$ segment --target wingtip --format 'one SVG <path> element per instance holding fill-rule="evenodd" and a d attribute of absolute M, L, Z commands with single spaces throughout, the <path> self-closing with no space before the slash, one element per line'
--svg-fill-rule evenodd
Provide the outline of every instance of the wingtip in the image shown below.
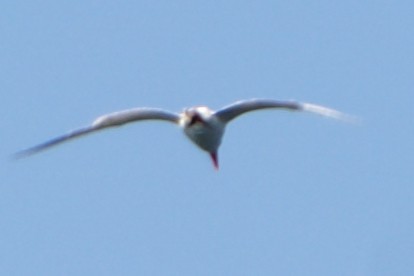
<path fill-rule="evenodd" d="M 8 160 L 11 161 L 17 161 L 25 157 L 25 155 L 19 152 L 15 153 L 14 153 L 8 156 Z"/>
<path fill-rule="evenodd" d="M 27 149 L 29 150 L 24 150 L 16 152 L 10 155 L 9 158 L 10 161 L 17 161 L 28 157 L 36 153 L 37 152 L 31 149 Z"/>
<path fill-rule="evenodd" d="M 360 120 L 356 117 L 345 113 L 343 113 L 337 110 L 326 107 L 319 105 L 307 103 L 303 103 L 301 106 L 303 111 L 311 112 L 317 114 L 327 117 L 342 121 L 348 123 L 359 124 Z"/>

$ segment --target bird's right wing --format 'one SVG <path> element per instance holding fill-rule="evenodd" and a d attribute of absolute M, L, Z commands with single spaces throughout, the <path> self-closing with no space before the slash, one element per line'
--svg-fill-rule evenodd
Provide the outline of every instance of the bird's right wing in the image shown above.
<path fill-rule="evenodd" d="M 107 128 L 118 126 L 128 123 L 144 120 L 161 120 L 178 123 L 179 115 L 174 113 L 155 108 L 135 108 L 132 109 L 116 112 L 105 115 L 99 117 L 89 126 L 75 130 L 27 149 L 21 151 L 15 154 L 16 159 L 17 158 L 25 157 L 39 152 L 73 139 L 78 138 L 87 134 Z"/>
<path fill-rule="evenodd" d="M 315 113 L 324 116 L 347 121 L 351 118 L 347 115 L 342 113 L 336 110 L 322 106 L 308 103 L 304 103 L 293 101 L 281 101 L 265 99 L 252 99 L 250 100 L 245 100 L 236 102 L 219 110 L 215 113 L 221 121 L 227 123 L 237 117 L 247 112 L 263 109 L 277 108 L 286 109 L 294 111 L 305 111 Z"/>

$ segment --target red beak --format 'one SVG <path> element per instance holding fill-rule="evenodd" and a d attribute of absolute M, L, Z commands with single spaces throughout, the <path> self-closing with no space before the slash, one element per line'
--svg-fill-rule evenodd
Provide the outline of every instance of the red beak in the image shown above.
<path fill-rule="evenodd" d="M 214 167 L 217 171 L 219 169 L 218 158 L 217 152 L 211 152 L 210 155 L 213 162 Z"/>

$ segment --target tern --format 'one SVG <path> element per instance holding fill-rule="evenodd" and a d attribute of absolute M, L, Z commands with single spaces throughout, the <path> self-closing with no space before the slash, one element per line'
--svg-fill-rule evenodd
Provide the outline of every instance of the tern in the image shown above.
<path fill-rule="evenodd" d="M 97 118 L 88 126 L 74 130 L 68 133 L 16 153 L 15 157 L 19 158 L 29 156 L 40 152 L 67 141 L 95 132 L 108 128 L 120 126 L 129 123 L 146 120 L 159 120 L 173 123 L 181 127 L 187 137 L 196 145 L 210 155 L 215 169 L 219 169 L 218 156 L 218 152 L 225 130 L 227 124 L 237 117 L 247 112 L 264 109 L 284 109 L 294 111 L 305 111 L 340 120 L 347 120 L 348 116 L 336 110 L 319 105 L 292 101 L 283 101 L 267 99 L 249 99 L 235 102 L 216 111 L 212 110 L 205 106 L 197 106 L 185 109 L 180 113 L 175 113 L 157 108 L 140 107 L 116 112 L 104 115 Z"/>

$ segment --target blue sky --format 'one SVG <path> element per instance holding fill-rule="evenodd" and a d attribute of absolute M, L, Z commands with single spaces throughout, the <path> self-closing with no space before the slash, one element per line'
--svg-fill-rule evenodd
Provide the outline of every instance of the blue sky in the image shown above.
<path fill-rule="evenodd" d="M 47 1 L 10 1 L 3 3 L 0 13 L 0 79 L 2 95 L 0 121 L 2 129 L 0 180 L 0 275 L 414 275 L 414 238 L 413 103 L 413 4 L 408 1 L 122 1 Z M 175 126 L 160 122 L 145 122 L 90 136 L 18 162 L 12 162 L 7 158 L 14 152 L 86 124 L 101 114 L 137 106 L 161 107 L 173 111 L 200 104 L 217 109 L 238 99 L 258 98 L 293 99 L 326 105 L 359 117 L 363 123 L 355 125 L 330 120 L 310 114 L 273 111 L 251 113 L 229 124 L 220 152 L 220 171 L 214 171 L 208 156 L 192 145 Z"/>

